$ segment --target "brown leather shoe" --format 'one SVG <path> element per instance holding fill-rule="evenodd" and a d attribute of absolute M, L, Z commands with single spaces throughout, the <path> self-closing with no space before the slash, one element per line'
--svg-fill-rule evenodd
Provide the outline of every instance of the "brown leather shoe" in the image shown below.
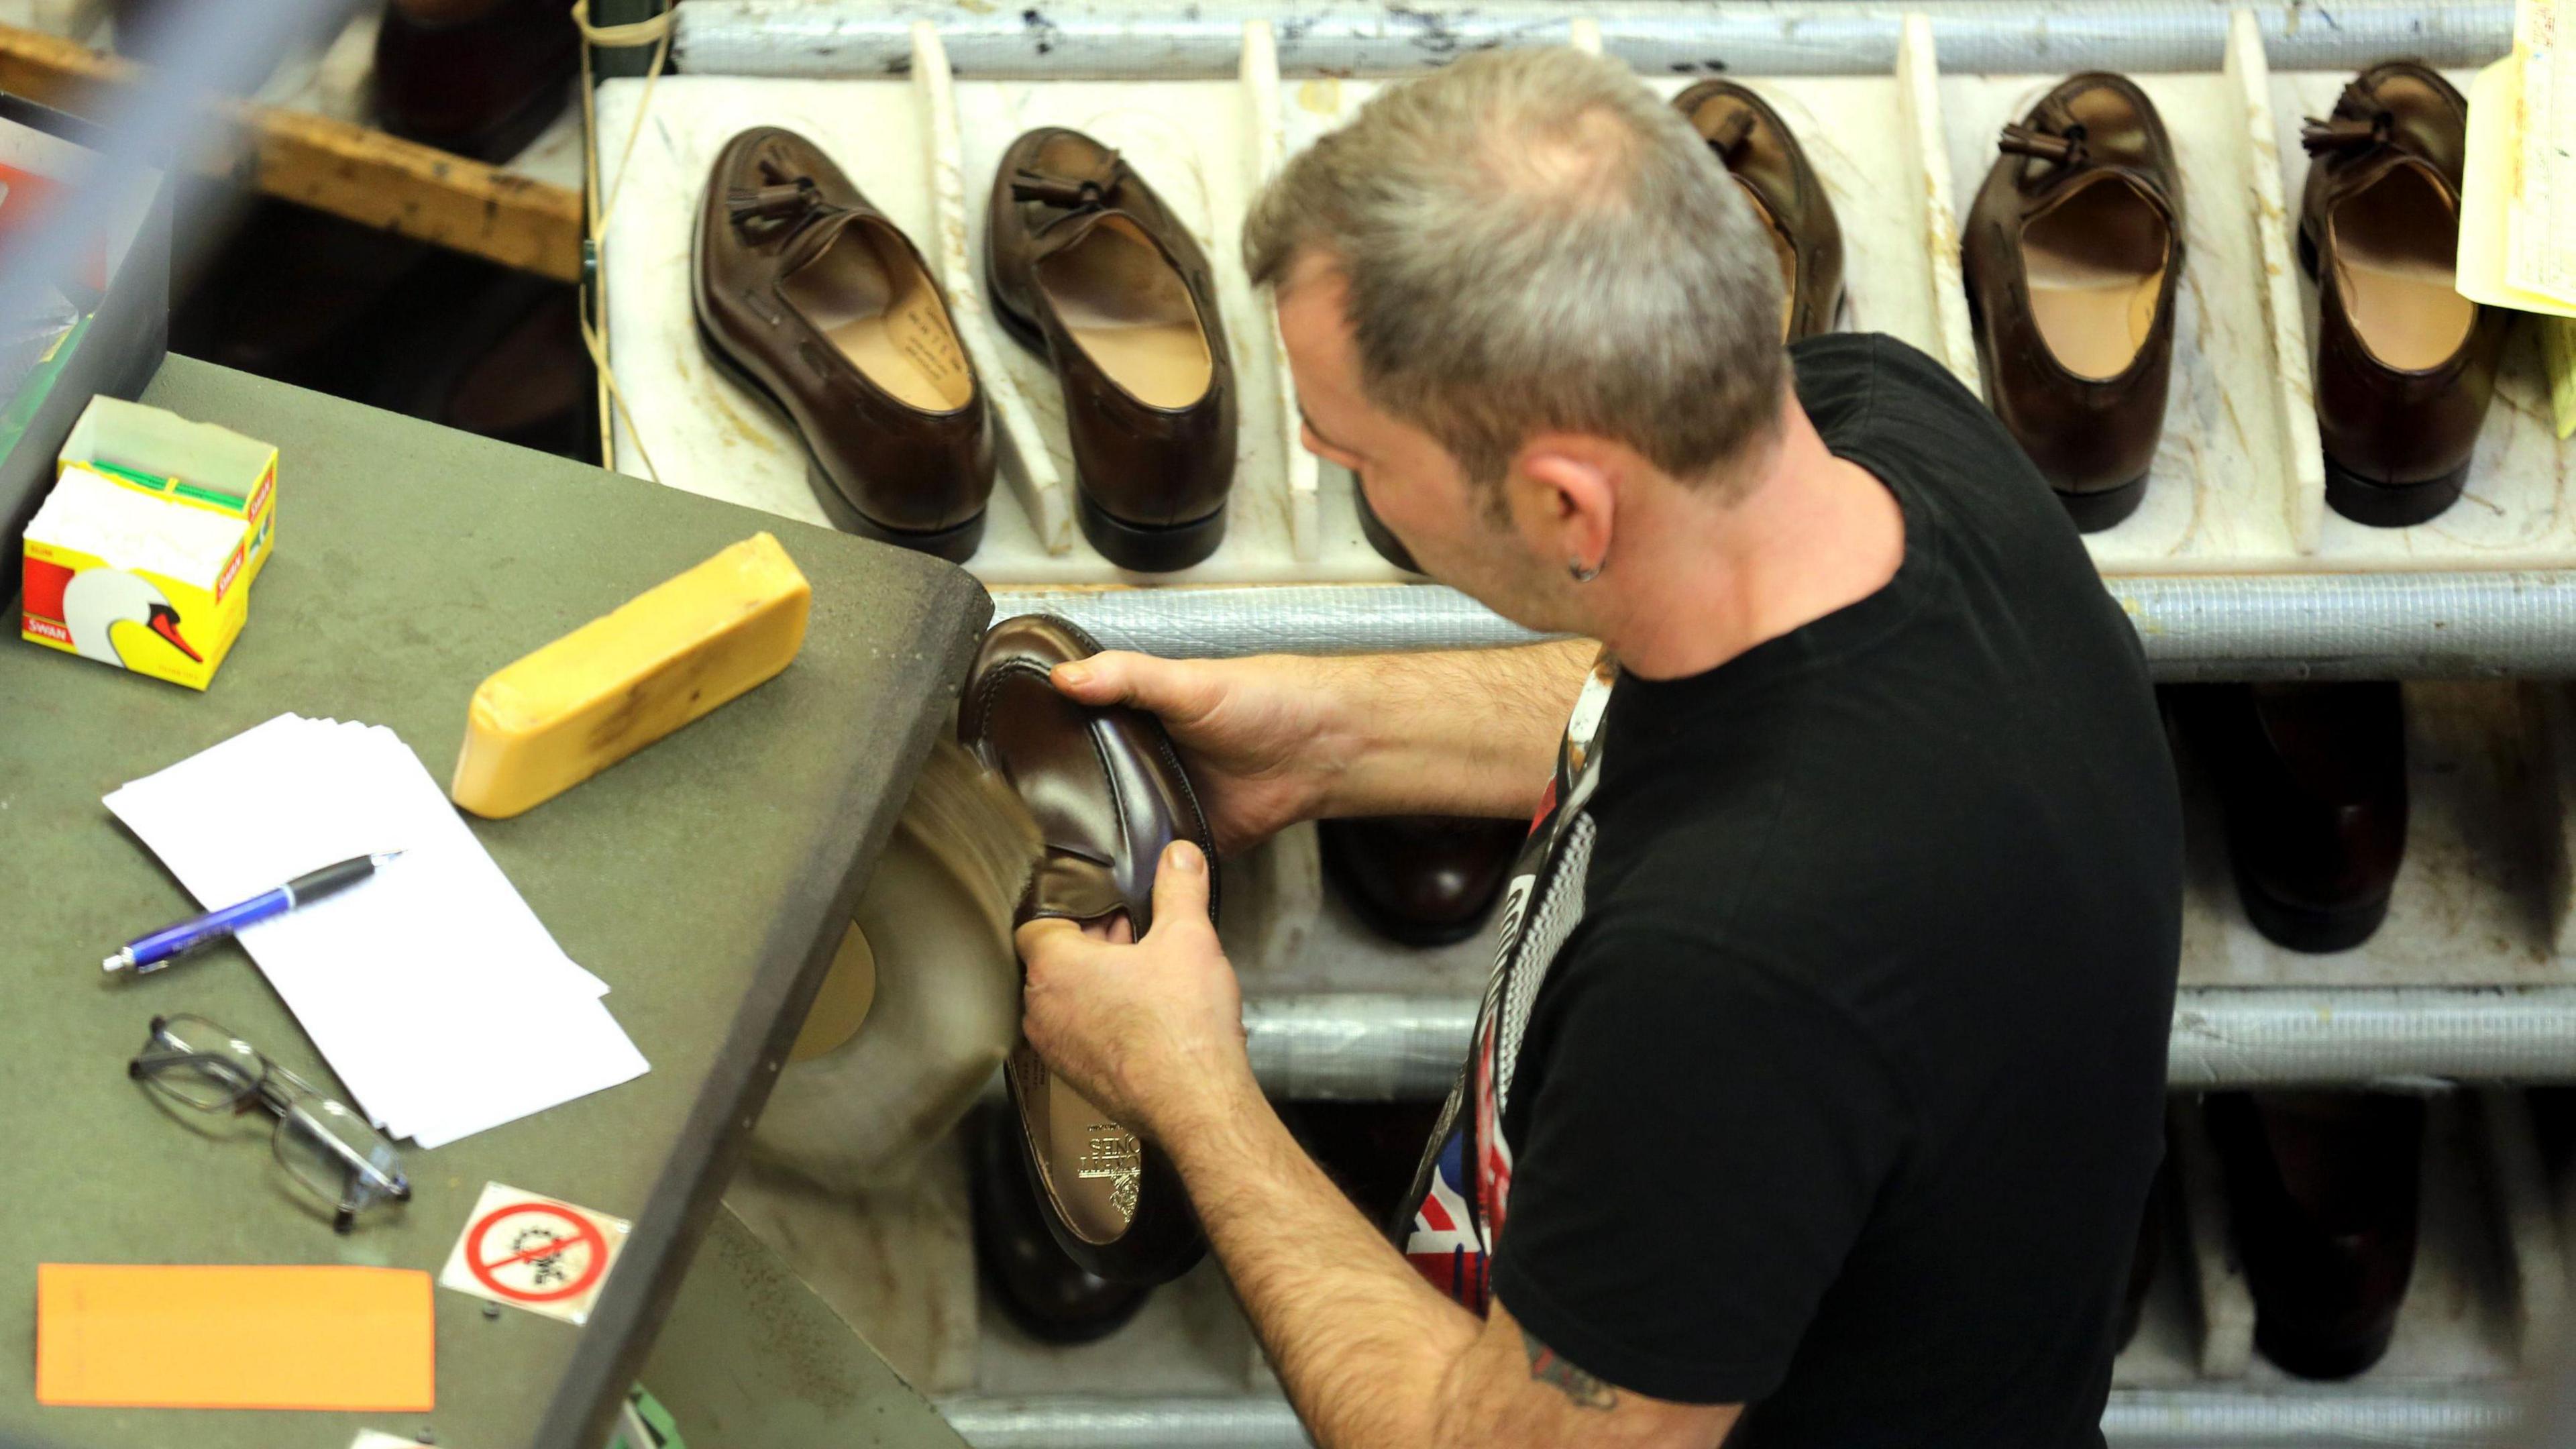
<path fill-rule="evenodd" d="M 1236 391 L 1211 270 L 1189 231 L 1113 150 L 1072 129 L 1042 128 L 1020 136 L 1002 157 L 990 202 L 985 239 L 988 288 L 998 318 L 1017 341 L 1049 359 L 1063 386 L 1083 531 L 1103 557 L 1136 571 L 1174 571 L 1205 560 L 1222 541 L 1236 454 Z"/>
<path fill-rule="evenodd" d="M 2421 64 L 2401 61 L 2374 66 L 2346 85 L 2329 119 L 2307 123 L 2301 141 L 2312 157 L 2300 218 L 2299 253 L 2303 267 L 2320 287 L 2315 390 L 2330 504 L 2347 517 L 2373 526 L 2402 526 L 2432 518 L 2458 498 L 2488 408 L 2508 319 L 2504 311 L 2470 302 L 2454 290 L 2467 102 L 2443 77 Z"/>
<path fill-rule="evenodd" d="M 2068 78 L 2039 101 L 2021 123 L 2004 126 L 1996 162 L 1969 213 L 1963 247 L 1965 277 L 1989 403 L 2056 491 L 2080 530 L 2107 529 L 2136 510 L 2161 436 L 2168 391 L 2177 284 L 2185 263 L 2180 189 L 2171 146 L 2151 101 L 2123 76 L 2089 72 Z"/>
<path fill-rule="evenodd" d="M 693 295 L 702 341 L 717 367 L 785 414 L 805 444 L 816 495 L 840 528 L 959 562 L 971 555 L 980 539 L 995 470 L 988 405 L 938 287 L 917 250 L 812 141 L 780 128 L 744 131 L 725 145 L 711 171 L 693 247 Z"/>
<path fill-rule="evenodd" d="M 1525 822 L 1432 816 L 1324 820 L 1319 826 L 1322 863 L 1346 902 L 1373 930 L 1399 943 L 1420 948 L 1447 944 L 1469 937 L 1480 928 L 1503 890 L 1529 831 Z"/>
<path fill-rule="evenodd" d="M 393 134 L 460 155 L 498 164 L 525 150 L 565 108 L 579 65 L 579 34 L 561 0 L 494 0 L 482 5 L 397 3 L 387 7 L 377 34 L 374 79 L 375 105 L 381 125 Z"/>
<path fill-rule="evenodd" d="M 1745 194 L 1771 238 L 1785 286 L 1782 320 L 1783 342 L 1833 330 L 1843 298 L 1843 240 L 1827 194 L 1797 140 L 1776 112 L 1753 91 L 1733 81 L 1713 80 L 1695 85 L 1676 96 L 1672 104 L 1688 118 Z"/>
<path fill-rule="evenodd" d="M 1098 646 L 1080 627 L 1047 615 L 1006 619 L 986 634 L 960 703 L 958 738 L 981 762 L 1017 790 L 1035 817 L 1045 848 L 1017 919 L 1058 918 L 1097 924 L 1123 912 L 1138 938 L 1151 928 L 1152 883 L 1162 851 L 1174 839 L 1190 838 L 1214 861 L 1212 836 L 1168 737 L 1154 717 L 1126 707 L 1093 708 L 1064 697 L 1049 682 L 1052 666 L 1098 652 Z M 1112 1283 L 1158 1283 L 1179 1275 L 1201 1256 L 1205 1243 L 1177 1172 L 1163 1151 L 1104 1114 L 1052 1073 L 1024 1041 L 1009 1059 L 1006 1080 L 1023 1128 L 1022 1141 L 1049 1227 L 1076 1264 Z M 1212 875 L 1210 913 L 1217 907 Z"/>
<path fill-rule="evenodd" d="M 1055 1345 L 1096 1341 L 1130 1321 L 1152 1291 L 1147 1286 L 1107 1281 L 1076 1264 L 1058 1246 L 1032 1188 L 1016 1114 L 998 1106 L 975 1111 L 960 1127 L 970 1152 L 969 1191 L 976 1264 L 1007 1317 L 1032 1338 Z"/>
<path fill-rule="evenodd" d="M 2265 937 L 2292 950 L 2321 953 L 2351 949 L 2365 942 L 2383 922 L 2405 851 L 2409 806 L 2402 694 L 2394 681 L 2202 684 L 2175 690 L 2176 714 L 2222 796 L 2232 869 L 2249 919 Z"/>
<path fill-rule="evenodd" d="M 2279 1367 L 2300 1377 L 2338 1381 L 2364 1372 L 2385 1353 L 2410 1283 L 2417 1243 L 2426 1103 L 2418 1097 L 2356 1092 L 2213 1093 L 2205 1099 L 2206 1123 L 2222 1167 L 2235 1245 L 2255 1305 L 2255 1344 Z"/>

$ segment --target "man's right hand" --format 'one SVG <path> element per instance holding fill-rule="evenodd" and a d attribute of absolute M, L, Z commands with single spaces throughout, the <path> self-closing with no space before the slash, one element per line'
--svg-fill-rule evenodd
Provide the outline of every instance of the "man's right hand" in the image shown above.
<path fill-rule="evenodd" d="M 1158 716 L 1181 752 L 1222 854 L 1237 854 L 1300 820 L 1339 815 L 1435 814 L 1528 819 L 1547 783 L 1569 710 L 1598 650 L 1580 640 L 1508 648 L 1337 656 L 1266 655 L 1224 660 L 1175 660 L 1111 650 L 1054 669 L 1056 688 L 1087 705 L 1127 705 Z"/>
<path fill-rule="evenodd" d="M 1331 717 L 1339 693 L 1329 678 L 1336 661 L 1283 654 L 1228 660 L 1173 660 L 1125 651 L 1108 651 L 1056 667 L 1051 678 L 1061 692 L 1088 705 L 1128 705 L 1158 716 L 1180 750 L 1221 854 L 1238 854 L 1290 825 L 1324 812 L 1333 781 L 1349 764 Z"/>

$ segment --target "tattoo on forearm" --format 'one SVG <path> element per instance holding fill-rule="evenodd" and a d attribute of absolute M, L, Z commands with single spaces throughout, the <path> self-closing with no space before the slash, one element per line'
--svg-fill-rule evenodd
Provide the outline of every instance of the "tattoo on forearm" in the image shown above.
<path fill-rule="evenodd" d="M 1525 1328 L 1521 1330 L 1532 1380 L 1556 1387 L 1575 1407 L 1598 1410 L 1611 1409 L 1617 1401 L 1616 1391 L 1601 1379 L 1567 1362 Z"/>

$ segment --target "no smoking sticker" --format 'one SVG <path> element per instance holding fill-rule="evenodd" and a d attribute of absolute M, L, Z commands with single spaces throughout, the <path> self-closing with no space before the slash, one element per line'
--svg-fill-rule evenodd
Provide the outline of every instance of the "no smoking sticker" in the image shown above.
<path fill-rule="evenodd" d="M 628 1222 L 496 1183 L 488 1182 L 440 1276 L 442 1286 L 576 1324 L 583 1323 L 629 1230 Z"/>

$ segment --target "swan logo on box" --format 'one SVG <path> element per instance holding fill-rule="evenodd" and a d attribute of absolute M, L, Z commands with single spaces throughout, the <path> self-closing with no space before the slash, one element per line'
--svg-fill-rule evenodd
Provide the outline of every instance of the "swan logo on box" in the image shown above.
<path fill-rule="evenodd" d="M 56 485 L 25 531 L 21 636 L 40 645 L 197 689 L 205 689 L 245 624 L 251 586 L 273 546 L 276 503 L 276 450 L 268 444 L 139 405 L 102 397 L 93 399 L 64 446 Z"/>

